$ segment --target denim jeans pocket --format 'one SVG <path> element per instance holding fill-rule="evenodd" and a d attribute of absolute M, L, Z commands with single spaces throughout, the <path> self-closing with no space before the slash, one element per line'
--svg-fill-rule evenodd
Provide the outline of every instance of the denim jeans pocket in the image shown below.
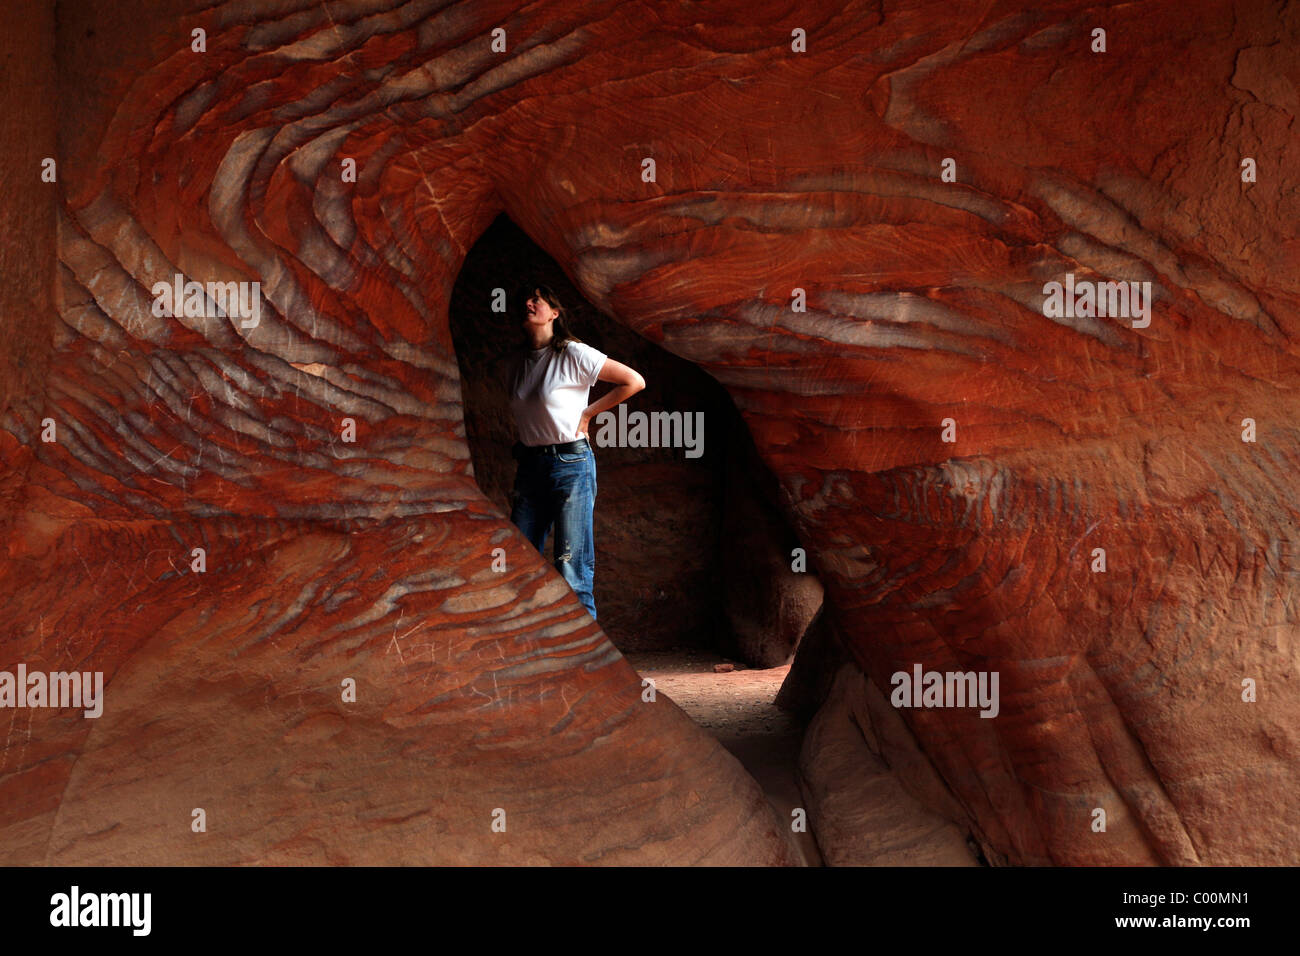
<path fill-rule="evenodd" d="M 560 461 L 566 463 L 572 463 L 581 462 L 587 460 L 588 454 L 587 450 L 583 452 L 572 454 L 557 453 L 556 457 Z"/>

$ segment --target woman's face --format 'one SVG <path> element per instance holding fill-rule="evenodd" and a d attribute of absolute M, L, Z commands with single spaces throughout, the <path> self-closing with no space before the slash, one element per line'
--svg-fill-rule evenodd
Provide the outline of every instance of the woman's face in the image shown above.
<path fill-rule="evenodd" d="M 550 323 L 559 313 L 555 310 L 541 297 L 536 289 L 526 303 L 527 324 L 544 326 Z"/>

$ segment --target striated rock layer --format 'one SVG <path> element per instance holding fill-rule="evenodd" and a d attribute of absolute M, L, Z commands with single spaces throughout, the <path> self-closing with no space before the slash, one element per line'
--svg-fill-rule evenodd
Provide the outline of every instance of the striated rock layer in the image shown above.
<path fill-rule="evenodd" d="M 667 701 L 645 702 L 635 673 L 473 481 L 446 303 L 466 250 L 505 211 L 609 318 L 699 366 L 728 388 L 781 490 L 838 634 L 876 688 L 910 668 L 999 672 L 999 716 L 946 708 L 898 712 L 990 861 L 1021 863 L 1293 863 L 1300 859 L 1295 612 L 1300 304 L 1296 47 L 1300 9 L 1262 2 L 999 5 L 966 11 L 947 4 L 700 5 L 248 2 L 216 5 L 91 1 L 26 19 L 27 48 L 58 53 L 28 60 L 5 105 L 58 100 L 58 110 L 23 106 L 30 129 L 6 121 L 15 197 L 4 264 L 28 263 L 4 299 L 3 529 L 7 543 L 0 594 L 9 613 L 0 666 L 103 670 L 106 712 L 95 722 L 55 709 L 3 715 L 0 823 L 4 862 L 791 862 L 795 855 L 751 779 Z M 1042 287 L 1065 278 L 1151 282 L 1152 320 L 1045 316 Z M 151 288 L 179 272 L 196 281 L 260 281 L 260 319 L 155 316 Z M 40 183 L 37 161 L 58 133 L 58 184 Z M 340 701 L 343 678 L 357 680 L 357 703 Z"/>

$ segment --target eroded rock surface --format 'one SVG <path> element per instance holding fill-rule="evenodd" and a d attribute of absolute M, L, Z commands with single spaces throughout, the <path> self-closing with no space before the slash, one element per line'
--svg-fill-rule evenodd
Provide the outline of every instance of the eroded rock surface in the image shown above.
<path fill-rule="evenodd" d="M 552 2 L 507 12 L 478 4 L 124 4 L 97 0 L 26 20 L 28 47 L 59 54 L 4 94 L 8 103 L 60 90 L 28 141 L 60 144 L 57 185 L 19 152 L 41 210 L 23 237 L 36 258 L 58 245 L 58 274 L 31 271 L 6 350 L 1 446 L 7 550 L 0 590 L 9 617 L 1 662 L 105 671 L 107 706 L 98 723 L 56 711 L 9 712 L 0 767 L 0 841 L 6 861 L 789 861 L 788 843 L 750 779 L 678 711 L 642 704 L 636 676 L 472 480 L 446 302 L 467 248 L 505 211 L 611 319 L 701 367 L 729 390 L 782 492 L 856 664 L 882 689 L 900 669 L 999 671 L 999 717 L 943 708 L 899 713 L 990 859 L 1018 863 L 1296 863 L 1300 706 L 1295 680 L 1300 262 L 1294 67 L 1300 8 L 1261 2 L 979 7 L 720 4 L 655 7 Z M 1152 282 L 1150 326 L 1122 318 L 1047 318 L 1042 288 L 1065 277 Z M 260 281 L 261 321 L 154 315 L 150 290 L 179 272 L 196 281 Z M 520 824 L 496 840 L 486 815 L 500 805 Z M 206 805 L 210 832 L 191 834 L 190 809 Z M 357 705 L 338 702 L 344 675 L 358 679 Z M 206 548 L 207 572 L 188 573 L 193 548 Z M 1094 27 L 1107 30 L 1107 53 L 1090 50 Z"/>
<path fill-rule="evenodd" d="M 854 665 L 848 662 L 837 672 L 828 700 L 806 731 L 800 759 L 800 781 L 812 826 L 828 866 L 973 866 L 977 863 L 961 824 L 965 816 L 920 751 L 895 710 Z"/>

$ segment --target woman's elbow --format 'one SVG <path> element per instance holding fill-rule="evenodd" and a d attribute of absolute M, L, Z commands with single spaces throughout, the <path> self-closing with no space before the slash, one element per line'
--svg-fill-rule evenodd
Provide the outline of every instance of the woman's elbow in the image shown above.
<path fill-rule="evenodd" d="M 638 373 L 633 372 L 633 380 L 629 383 L 633 390 L 633 394 L 641 391 L 646 388 L 646 383 L 643 377 Z"/>

